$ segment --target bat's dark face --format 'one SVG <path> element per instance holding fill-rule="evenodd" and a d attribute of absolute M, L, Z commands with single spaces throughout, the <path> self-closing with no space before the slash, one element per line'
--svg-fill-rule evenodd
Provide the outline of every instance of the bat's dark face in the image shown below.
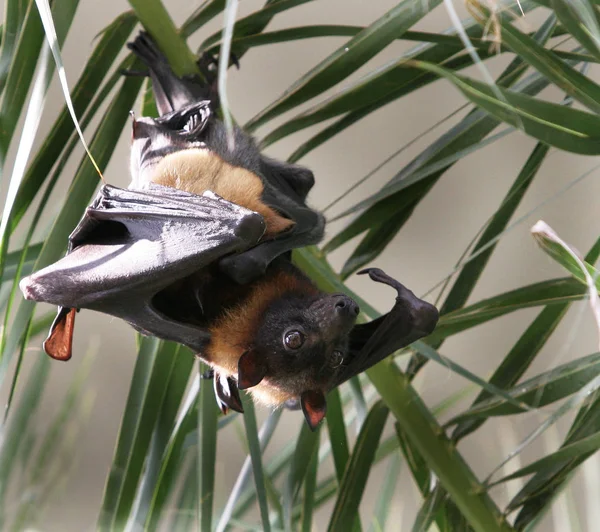
<path fill-rule="evenodd" d="M 272 303 L 266 312 L 258 329 L 253 348 L 263 356 L 267 367 L 265 380 L 287 393 L 296 397 L 306 390 L 326 390 L 337 369 L 343 364 L 348 348 L 348 336 L 355 324 L 359 311 L 358 305 L 348 296 L 340 294 L 321 294 L 315 298 L 285 297 Z"/>

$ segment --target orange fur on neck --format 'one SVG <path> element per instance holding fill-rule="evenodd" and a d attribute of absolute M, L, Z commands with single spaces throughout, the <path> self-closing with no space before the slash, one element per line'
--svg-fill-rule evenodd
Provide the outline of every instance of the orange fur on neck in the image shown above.
<path fill-rule="evenodd" d="M 211 339 L 209 347 L 199 356 L 223 375 L 237 377 L 239 359 L 244 352 L 251 348 L 263 314 L 271 303 L 289 293 L 299 293 L 304 295 L 319 292 L 309 281 L 298 277 L 291 273 L 281 271 L 255 282 L 248 296 L 240 304 L 228 310 L 210 327 Z M 276 406 L 291 398 L 287 393 L 268 383 L 268 377 L 259 384 L 249 389 L 254 397 L 265 405 Z"/>
<path fill-rule="evenodd" d="M 232 202 L 259 213 L 265 218 L 266 229 L 263 239 L 270 239 L 294 225 L 293 221 L 279 215 L 275 210 L 263 203 L 261 198 L 264 187 L 260 177 L 246 169 L 234 166 L 222 160 L 219 156 L 207 149 L 195 148 L 172 153 L 166 156 L 159 162 L 154 172 L 152 182 L 200 195 L 207 190 L 211 191 Z"/>

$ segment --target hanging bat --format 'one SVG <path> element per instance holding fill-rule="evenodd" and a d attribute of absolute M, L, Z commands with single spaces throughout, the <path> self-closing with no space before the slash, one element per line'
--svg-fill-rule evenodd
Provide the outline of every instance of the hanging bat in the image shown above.
<path fill-rule="evenodd" d="M 389 313 L 369 323 L 356 325 L 359 306 L 347 295 L 323 293 L 289 261 L 289 250 L 319 241 L 323 231 L 323 217 L 304 203 L 314 180 L 310 170 L 265 158 L 246 134 L 236 128 L 233 149 L 229 148 L 223 124 L 215 115 L 215 86 L 192 78 L 177 78 L 148 35 L 142 34 L 129 47 L 148 65 L 160 117 L 134 119 L 131 163 L 132 183 L 128 190 L 104 185 L 70 238 L 68 254 L 62 260 L 22 280 L 21 288 L 26 298 L 56 304 L 61 307 L 44 348 L 62 360 L 70 357 L 74 309 L 90 308 L 124 319 L 140 332 L 187 345 L 212 367 L 216 399 L 222 410 L 242 410 L 238 389 L 248 389 L 256 400 L 270 406 L 300 405 L 312 430 L 325 417 L 327 392 L 434 329 L 438 310 L 377 268 L 365 270 L 374 281 L 387 284 L 397 291 L 396 303 Z"/>

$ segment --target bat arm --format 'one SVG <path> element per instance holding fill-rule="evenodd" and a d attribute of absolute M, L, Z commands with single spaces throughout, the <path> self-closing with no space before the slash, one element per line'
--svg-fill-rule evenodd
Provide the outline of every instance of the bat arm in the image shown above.
<path fill-rule="evenodd" d="M 54 304 L 66 308 L 88 308 L 124 319 L 141 332 L 187 345 L 197 351 L 201 350 L 209 336 L 207 329 L 166 316 L 154 307 L 155 295 L 180 280 L 194 274 L 228 254 L 243 251 L 257 244 L 264 231 L 265 224 L 262 216 L 225 200 L 212 193 L 200 196 L 154 184 L 144 191 L 122 189 L 106 185 L 101 190 L 70 238 L 70 252 L 61 260 L 23 279 L 19 285 L 27 299 Z"/>
<path fill-rule="evenodd" d="M 297 224 L 288 231 L 274 239 L 261 243 L 257 246 L 237 255 L 225 257 L 219 263 L 220 269 L 239 284 L 245 284 L 263 275 L 271 262 L 281 255 L 294 249 L 318 243 L 321 239 L 324 231 L 324 218 L 321 214 L 306 207 L 297 206 L 292 210 L 282 210 Z"/>

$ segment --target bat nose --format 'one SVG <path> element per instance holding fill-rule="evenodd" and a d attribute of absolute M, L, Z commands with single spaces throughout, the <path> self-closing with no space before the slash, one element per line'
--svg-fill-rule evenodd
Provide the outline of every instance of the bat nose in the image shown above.
<path fill-rule="evenodd" d="M 336 312 L 339 314 L 346 315 L 352 317 L 356 317 L 360 311 L 359 307 L 352 298 L 342 295 L 337 297 L 337 299 L 334 304 Z"/>

